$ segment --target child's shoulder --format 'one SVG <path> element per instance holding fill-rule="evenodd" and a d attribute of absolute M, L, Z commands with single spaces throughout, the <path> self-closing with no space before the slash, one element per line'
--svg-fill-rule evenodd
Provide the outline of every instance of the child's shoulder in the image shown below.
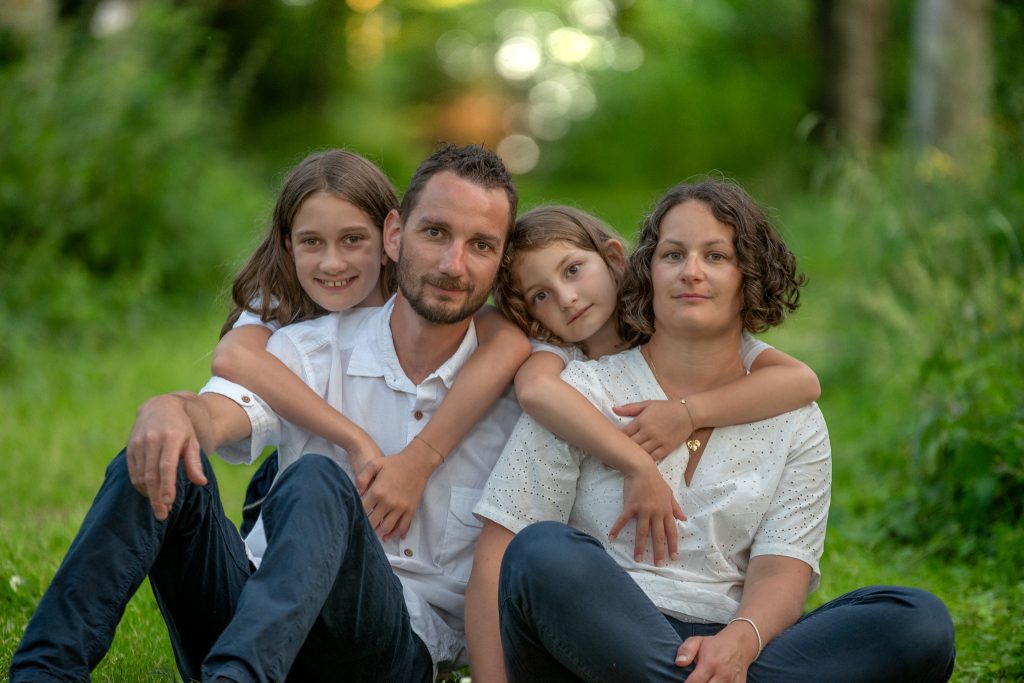
<path fill-rule="evenodd" d="M 383 312 L 380 307 L 361 307 L 328 314 L 312 319 L 284 326 L 274 334 L 286 337 L 299 348 L 311 348 L 328 344 L 339 348 L 354 345 L 368 328 L 367 325 Z"/>

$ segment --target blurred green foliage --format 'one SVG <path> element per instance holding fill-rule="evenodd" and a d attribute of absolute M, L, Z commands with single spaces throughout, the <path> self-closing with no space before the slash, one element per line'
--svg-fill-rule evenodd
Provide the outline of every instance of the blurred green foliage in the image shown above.
<path fill-rule="evenodd" d="M 100 41 L 70 27 L 36 37 L 14 63 L 4 65 L 0 77 L 5 113 L 0 119 L 0 201 L 4 269 L 0 269 L 0 315 L 5 321 L 5 338 L 0 344 L 0 364 L 11 361 L 15 345 L 62 337 L 80 342 L 83 335 L 110 335 L 127 314 L 150 316 L 171 296 L 208 298 L 223 284 L 266 198 L 263 185 L 255 182 L 228 143 L 231 111 L 212 75 L 219 55 L 208 47 L 198 13 L 152 4 L 143 6 L 136 28 Z"/>

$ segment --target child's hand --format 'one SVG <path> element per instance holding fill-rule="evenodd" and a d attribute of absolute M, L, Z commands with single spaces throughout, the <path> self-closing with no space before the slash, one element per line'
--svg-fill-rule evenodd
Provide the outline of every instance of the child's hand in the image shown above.
<path fill-rule="evenodd" d="M 665 549 L 670 559 L 676 559 L 678 535 L 675 520 L 686 521 L 686 517 L 667 483 L 653 463 L 649 461 L 635 472 L 624 473 L 624 505 L 622 513 L 613 525 L 609 533 L 609 539 L 613 541 L 630 519 L 636 517 L 636 531 L 634 551 L 634 560 L 638 562 L 642 560 L 647 538 L 651 538 L 654 564 L 662 567 L 665 561 Z"/>
<path fill-rule="evenodd" d="M 408 531 L 430 475 L 438 464 L 436 454 L 430 453 L 425 455 L 418 451 L 414 442 L 398 453 L 377 459 L 368 466 L 374 471 L 370 485 L 363 498 L 363 505 L 372 526 L 383 540 L 388 540 L 395 535 L 404 538 Z"/>
<path fill-rule="evenodd" d="M 635 418 L 622 428 L 623 432 L 652 456 L 655 461 L 659 461 L 680 447 L 694 430 L 688 410 L 679 401 L 663 400 L 650 400 L 613 407 L 615 414 Z"/>
<path fill-rule="evenodd" d="M 364 495 L 381 468 L 381 464 L 384 458 L 383 454 L 375 442 L 368 437 L 351 444 L 347 451 L 349 462 L 355 477 L 355 482 L 358 493 Z"/>

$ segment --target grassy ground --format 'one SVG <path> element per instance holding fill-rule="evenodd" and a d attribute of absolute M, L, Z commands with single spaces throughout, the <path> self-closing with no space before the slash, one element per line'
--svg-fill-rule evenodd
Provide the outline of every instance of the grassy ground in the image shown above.
<path fill-rule="evenodd" d="M 6 458 L 0 520 L 0 670 L 4 681 L 11 654 L 40 595 L 52 577 L 101 480 L 106 462 L 122 447 L 138 403 L 154 393 L 201 386 L 208 374 L 209 356 L 220 322 L 219 313 L 204 310 L 174 317 L 174 324 L 123 337 L 105 346 L 41 344 L 17 373 L 0 378 L 0 450 Z M 902 408 L 882 384 L 869 396 L 850 381 L 860 369 L 848 367 L 844 350 L 850 330 L 836 329 L 833 307 L 840 291 L 856 278 L 857 261 L 844 253 L 842 243 L 815 231 L 815 206 L 785 209 L 791 228 L 787 236 L 813 278 L 800 314 L 768 340 L 814 365 L 823 379 L 824 393 L 821 404 L 831 429 L 835 468 L 835 491 L 821 589 L 809 598 L 812 607 L 855 587 L 882 582 L 926 587 L 947 601 L 957 627 L 958 655 L 956 681 L 1024 681 L 1024 638 L 1019 627 L 1019 605 L 1024 604 L 1024 575 L 1012 543 L 1021 538 L 1009 529 L 1003 550 L 963 559 L 917 547 L 900 546 L 878 532 L 879 511 L 886 498 L 900 493 L 894 489 L 895 477 L 886 465 L 863 457 L 865 440 L 887 438 L 875 432 L 870 416 Z M 148 588 L 143 588 L 129 606 L 110 653 L 94 674 L 97 681 L 171 681 L 177 676 L 165 631 Z M 214 459 L 226 510 L 237 519 L 250 468 L 230 466 Z"/>

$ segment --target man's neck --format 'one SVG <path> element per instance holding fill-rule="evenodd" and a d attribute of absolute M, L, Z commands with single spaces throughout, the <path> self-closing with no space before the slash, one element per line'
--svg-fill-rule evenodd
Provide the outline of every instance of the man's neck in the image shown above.
<path fill-rule="evenodd" d="M 419 384 L 448 360 L 460 346 L 469 327 L 470 319 L 454 324 L 442 324 L 430 323 L 413 311 L 408 302 L 399 291 L 396 298 L 389 324 L 398 361 L 407 377 L 415 384 Z"/>

